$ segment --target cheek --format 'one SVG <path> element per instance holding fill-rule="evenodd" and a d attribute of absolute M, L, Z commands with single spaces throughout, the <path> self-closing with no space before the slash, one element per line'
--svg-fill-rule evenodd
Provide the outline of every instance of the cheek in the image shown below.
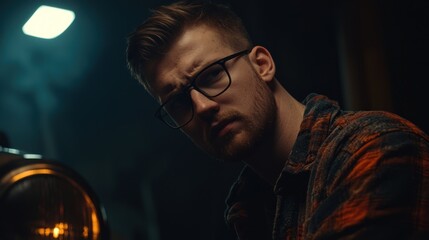
<path fill-rule="evenodd" d="M 256 94 L 258 90 L 258 85 L 261 85 L 256 81 L 262 81 L 250 72 L 247 74 L 242 75 L 240 79 L 237 79 L 237 81 L 233 81 L 231 85 L 229 90 L 231 90 L 228 95 L 228 100 L 235 104 L 235 105 L 240 108 L 236 110 L 245 111 L 248 109 L 251 109 L 254 104 Z M 260 83 L 263 84 L 265 83 Z"/>

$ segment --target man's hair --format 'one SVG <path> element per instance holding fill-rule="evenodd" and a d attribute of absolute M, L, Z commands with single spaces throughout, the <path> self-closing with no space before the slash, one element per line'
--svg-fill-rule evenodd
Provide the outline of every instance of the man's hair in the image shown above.
<path fill-rule="evenodd" d="M 135 78 L 151 93 L 148 76 L 150 72 L 145 72 L 145 70 L 149 71 L 148 66 L 154 63 L 163 56 L 181 33 L 188 27 L 200 25 L 205 25 L 211 27 L 223 36 L 223 41 L 235 50 L 241 50 L 252 45 L 249 35 L 241 20 L 228 6 L 206 1 L 180 1 L 167 5 L 161 6 L 152 11 L 152 15 L 145 21 L 133 32 L 128 36 L 127 41 L 126 58 L 131 75 Z"/>

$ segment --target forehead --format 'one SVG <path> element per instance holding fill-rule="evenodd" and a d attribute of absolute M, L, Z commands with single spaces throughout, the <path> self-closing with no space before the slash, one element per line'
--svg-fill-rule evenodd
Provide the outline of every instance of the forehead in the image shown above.
<path fill-rule="evenodd" d="M 150 86 L 152 90 L 152 94 L 159 100 L 163 98 L 163 96 L 182 85 L 186 84 L 190 77 L 192 76 L 205 66 L 210 63 L 229 54 L 232 50 L 224 42 L 221 35 L 216 31 L 209 27 L 204 25 L 200 25 L 185 29 L 177 38 L 168 50 L 166 54 L 158 60 L 152 66 L 152 79 Z"/>

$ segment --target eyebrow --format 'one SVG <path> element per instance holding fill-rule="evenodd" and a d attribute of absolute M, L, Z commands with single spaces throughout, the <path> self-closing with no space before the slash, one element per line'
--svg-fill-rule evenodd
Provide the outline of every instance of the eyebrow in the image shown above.
<path fill-rule="evenodd" d="M 164 101 L 163 102 L 161 98 L 159 99 L 161 103 L 165 103 L 165 102 L 170 100 L 170 99 L 178 94 L 195 79 L 196 76 L 209 66 L 211 66 L 223 58 L 214 58 L 216 59 L 204 63 L 201 61 L 194 60 L 190 66 L 183 74 L 184 79 L 186 79 L 187 84 L 181 84 L 177 89 L 176 86 L 175 85 L 170 83 L 160 89 L 161 94 L 166 96 Z M 175 91 L 176 88 L 177 90 Z"/>
<path fill-rule="evenodd" d="M 187 84 L 181 84 L 177 87 L 173 84 L 168 84 L 161 89 L 161 94 L 165 96 L 165 101 L 162 101 L 161 96 L 160 99 L 159 99 L 162 104 L 168 101 L 173 98 L 179 94 L 180 94 L 184 91 L 182 91 L 185 87 L 189 85 L 189 83 Z"/>
<path fill-rule="evenodd" d="M 187 70 L 185 73 L 186 77 L 189 82 L 190 83 L 201 71 L 201 70 L 205 68 L 206 64 L 203 64 L 203 61 L 199 61 L 195 60 L 192 63 L 192 64 Z"/>
<path fill-rule="evenodd" d="M 218 61 L 224 59 L 221 57 L 217 57 L 219 58 L 215 58 L 209 61 L 203 61 L 207 59 L 197 62 L 195 59 L 192 65 L 192 67 L 188 68 L 192 70 L 187 72 L 192 73 L 186 77 L 190 80 L 193 80 L 196 76 L 208 67 L 218 62 Z M 198 69 L 197 70 L 197 71 L 194 70 Z"/>

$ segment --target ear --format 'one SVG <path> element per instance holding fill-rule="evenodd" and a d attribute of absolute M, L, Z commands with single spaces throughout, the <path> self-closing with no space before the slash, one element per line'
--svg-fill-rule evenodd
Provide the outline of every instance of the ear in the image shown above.
<path fill-rule="evenodd" d="M 249 57 L 252 65 L 263 81 L 268 82 L 272 81 L 274 79 L 276 70 L 274 61 L 269 51 L 265 48 L 261 46 L 256 46 L 255 45 L 249 54 Z"/>

